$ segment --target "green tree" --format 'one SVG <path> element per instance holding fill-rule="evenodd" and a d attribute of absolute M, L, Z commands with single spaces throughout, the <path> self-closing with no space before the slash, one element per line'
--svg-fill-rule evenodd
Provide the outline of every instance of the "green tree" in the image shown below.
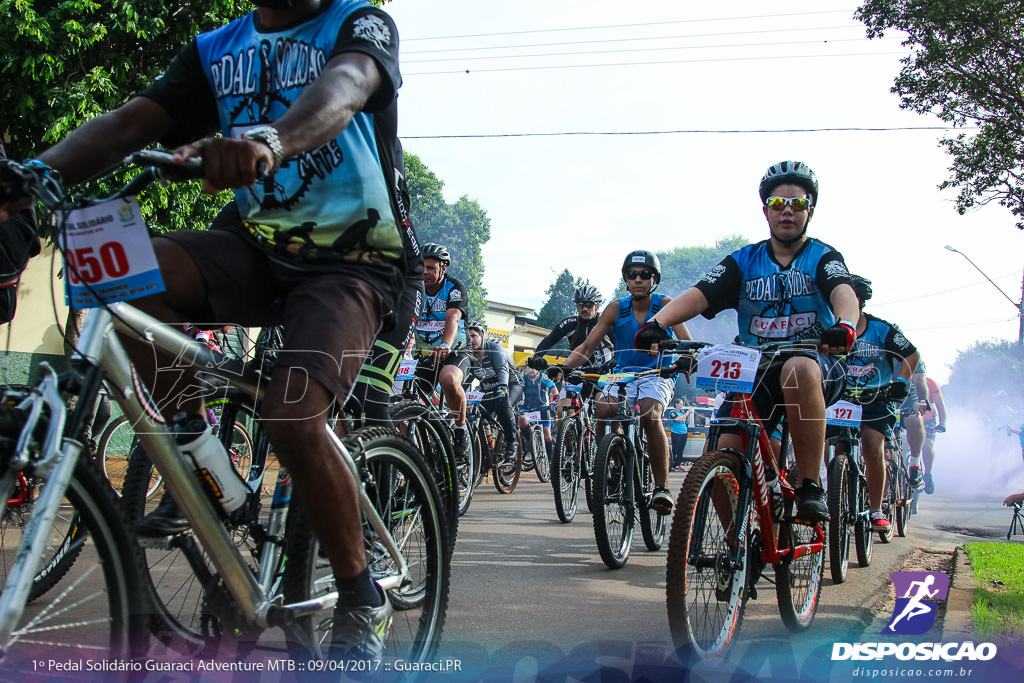
<path fill-rule="evenodd" d="M 452 255 L 452 264 L 448 271 L 466 285 L 470 299 L 469 311 L 472 318 L 482 319 L 486 308 L 486 290 L 482 285 L 484 269 L 481 247 L 490 239 L 490 220 L 486 212 L 475 200 L 462 196 L 453 204 L 446 202 L 443 196 L 444 182 L 425 165 L 417 155 L 407 152 L 405 156 L 406 178 L 410 194 L 410 217 L 421 243 L 435 242 L 446 246 Z"/>
<path fill-rule="evenodd" d="M 949 177 L 938 188 L 959 188 L 955 209 L 962 215 L 974 206 L 997 202 L 1018 217 L 1017 228 L 1024 229 L 1024 52 L 1024 3 L 1001 0 L 867 0 L 854 15 L 866 25 L 868 38 L 879 38 L 892 29 L 906 35 L 902 44 L 910 50 L 891 90 L 901 98 L 900 108 L 923 114 L 933 114 L 943 121 L 959 127 L 972 122 L 979 130 L 946 138 L 941 143 L 953 159 Z"/>
<path fill-rule="evenodd" d="M 540 310 L 537 317 L 537 324 L 542 327 L 551 328 L 563 319 L 577 313 L 573 297 L 576 288 L 592 284 L 586 279 L 574 277 L 568 269 L 564 269 L 546 290 L 548 298 Z M 569 348 L 563 339 L 559 344 Z"/>
<path fill-rule="evenodd" d="M 664 252 L 656 252 L 661 263 L 662 277 L 658 292 L 674 297 L 692 286 L 727 255 L 749 243 L 747 239 L 741 236 L 735 235 L 720 239 L 712 246 L 700 246 L 680 247 Z M 715 343 L 727 343 L 733 340 L 737 332 L 736 316 L 734 311 L 723 311 L 710 321 L 700 316 L 686 323 L 694 339 Z M 626 296 L 628 292 L 624 281 L 620 281 L 614 296 L 619 297 Z"/>
<path fill-rule="evenodd" d="M 949 383 L 943 390 L 945 401 L 970 408 L 984 416 L 990 415 L 993 396 L 999 391 L 1006 391 L 1015 405 L 1024 402 L 1024 355 L 1015 341 L 993 341 L 978 342 L 960 351 L 951 367 Z"/>

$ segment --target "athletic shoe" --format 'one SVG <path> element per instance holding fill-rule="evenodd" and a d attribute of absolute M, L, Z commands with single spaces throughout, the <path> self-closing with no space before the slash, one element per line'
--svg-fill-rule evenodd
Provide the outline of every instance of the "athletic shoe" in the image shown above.
<path fill-rule="evenodd" d="M 651 505 L 657 514 L 661 516 L 666 516 L 671 514 L 674 503 L 673 497 L 668 489 L 664 487 L 656 487 L 653 494 Z"/>
<path fill-rule="evenodd" d="M 469 440 L 468 437 L 468 431 L 465 429 L 460 429 L 456 428 L 455 431 L 454 446 L 457 458 L 464 462 L 465 462 L 471 457 Z"/>
<path fill-rule="evenodd" d="M 511 439 L 506 442 L 503 462 L 506 464 L 510 464 L 514 463 L 518 450 L 518 445 L 516 439 Z"/>
<path fill-rule="evenodd" d="M 909 479 L 909 483 L 912 488 L 916 489 L 921 487 L 923 483 L 922 478 L 922 468 L 917 465 L 911 465 L 908 469 Z"/>
<path fill-rule="evenodd" d="M 934 494 L 935 489 L 931 473 L 926 473 L 923 478 L 924 482 L 924 490 L 926 494 Z"/>
<path fill-rule="evenodd" d="M 177 535 L 188 529 L 189 525 L 178 505 L 169 493 L 164 493 L 157 507 L 136 524 L 137 535 L 141 537 L 163 537 Z"/>
<path fill-rule="evenodd" d="M 871 523 L 873 531 L 887 532 L 891 529 L 891 525 L 887 518 L 881 513 L 873 513 L 872 516 Z"/>
<path fill-rule="evenodd" d="M 383 595 L 383 605 L 376 607 L 361 606 L 357 607 L 336 606 L 331 626 L 331 642 L 328 657 L 334 661 L 351 660 L 380 660 L 384 654 L 386 638 L 392 623 L 392 607 L 387 597 Z"/>
<path fill-rule="evenodd" d="M 826 491 L 811 479 L 805 479 L 802 485 L 795 490 L 796 500 L 796 510 L 794 516 L 794 521 L 803 524 L 814 525 L 820 522 L 828 522 L 830 517 L 826 500 Z"/>

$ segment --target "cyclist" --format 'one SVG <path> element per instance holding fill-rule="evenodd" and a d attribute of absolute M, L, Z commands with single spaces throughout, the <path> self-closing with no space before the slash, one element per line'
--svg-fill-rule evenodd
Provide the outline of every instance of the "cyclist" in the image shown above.
<path fill-rule="evenodd" d="M 136 302 L 141 309 L 164 321 L 181 324 L 188 320 L 232 322 L 247 326 L 285 325 L 285 353 L 279 354 L 260 411 L 278 457 L 291 474 L 297 496 L 334 571 L 339 597 L 333 620 L 330 653 L 336 659 L 380 659 L 391 613 L 390 604 L 367 570 L 358 499 L 358 483 L 332 449 L 325 427 L 332 403 L 346 400 L 363 359 L 350 350 L 369 348 L 389 311 L 394 310 L 405 274 L 395 172 L 399 35 L 389 15 L 361 0 L 254 0 L 257 9 L 222 27 L 200 35 L 178 53 L 163 76 L 115 111 L 93 118 L 38 157 L 74 185 L 118 164 L 128 154 L 158 141 L 174 147 L 177 163 L 197 156 L 205 161 L 207 191 L 235 188 L 235 200 L 224 209 L 211 230 L 169 233 L 152 239 L 166 290 Z M 163 377 L 154 383 L 157 360 L 148 346 L 124 340 L 134 365 L 163 405 L 168 405 Z M 311 68 L 277 73 L 296 54 Z M 203 415 L 201 396 L 185 402 L 189 413 Z M 0 206 L 0 220 L 28 203 Z"/>
<path fill-rule="evenodd" d="M 922 452 L 925 440 L 926 432 L 922 415 L 927 409 L 927 390 L 925 382 L 925 363 L 919 359 L 913 374 L 909 393 L 900 406 L 900 425 L 906 432 L 906 444 L 910 454 L 908 460 L 908 472 L 910 485 L 915 489 L 923 487 Z"/>
<path fill-rule="evenodd" d="M 579 347 L 586 339 L 598 322 L 598 309 L 602 300 L 600 293 L 595 286 L 587 284 L 575 288 L 573 299 L 578 315 L 568 317 L 559 322 L 554 328 L 536 347 L 534 356 L 527 361 L 527 366 L 543 370 L 547 367 L 547 362 L 543 357 L 543 352 L 549 350 L 562 339 L 567 339 L 570 351 Z M 601 365 L 611 360 L 614 347 L 614 339 L 607 334 L 590 357 L 590 365 Z M 560 425 L 562 412 L 570 402 L 563 387 L 556 405 L 556 423 Z M 585 384 L 583 388 L 583 400 L 591 400 L 600 394 L 592 384 Z"/>
<path fill-rule="evenodd" d="M 796 521 L 812 524 L 830 519 L 823 489 L 819 482 L 825 431 L 825 407 L 839 399 L 845 383 L 845 370 L 839 361 L 827 354 L 845 352 L 853 345 L 859 306 L 841 253 L 805 233 L 818 199 L 818 181 L 812 170 L 800 161 L 783 161 L 770 167 L 759 182 L 759 193 L 770 234 L 769 239 L 742 248 L 725 258 L 694 285 L 661 310 L 637 333 L 637 348 L 648 348 L 667 337 L 664 326 L 686 321 L 700 314 L 710 318 L 724 309 L 737 309 L 739 338 L 747 345 L 821 338 L 823 353 L 801 352 L 788 359 L 779 370 L 769 373 L 754 390 L 753 400 L 769 434 L 786 414 L 796 459 L 798 479 Z M 723 435 L 719 446 L 742 449 L 740 434 Z M 726 400 L 721 410 L 728 416 L 732 401 Z"/>
<path fill-rule="evenodd" d="M 587 338 L 570 355 L 563 365 L 568 369 L 587 364 L 608 334 L 614 335 L 616 369 L 627 372 L 647 370 L 655 367 L 659 360 L 647 353 L 637 351 L 633 342 L 637 330 L 672 300 L 668 295 L 654 293 L 661 280 L 660 259 L 653 253 L 642 249 L 628 253 L 620 269 L 630 294 L 609 304 L 602 312 Z M 674 391 L 673 381 L 656 376 L 636 379 L 627 386 L 626 405 L 633 406 L 639 404 L 640 422 L 645 432 L 655 485 L 652 506 L 659 515 L 669 515 L 675 501 L 667 488 L 669 468 L 669 446 L 667 437 L 662 427 L 662 415 Z M 596 413 L 600 422 L 615 416 L 617 409 L 617 397 L 605 396 L 598 400 Z M 672 331 L 682 339 L 691 339 L 685 324 L 679 323 Z"/>
<path fill-rule="evenodd" d="M 912 369 L 917 366 L 919 354 L 913 344 L 892 324 L 862 311 L 866 301 L 872 298 L 871 281 L 858 275 L 850 275 L 861 311 L 857 326 L 857 338 L 851 351 L 847 356 L 848 372 L 847 387 L 876 389 L 895 382 L 888 395 L 899 402 L 910 394 Z M 891 525 L 882 512 L 881 505 L 886 483 L 885 454 L 886 444 L 894 441 L 893 430 L 897 423 L 896 411 L 899 403 L 869 403 L 862 408 L 861 443 L 869 494 L 871 528 L 877 531 L 887 531 Z M 894 374 L 895 365 L 900 367 L 899 374 Z"/>
<path fill-rule="evenodd" d="M 922 451 L 924 470 L 923 480 L 925 494 L 934 494 L 933 468 L 935 453 L 935 439 L 937 433 L 944 433 L 947 415 L 941 389 L 936 381 L 926 375 L 925 380 L 927 391 L 927 399 L 930 405 L 928 410 L 922 416 L 925 428 L 925 440 Z"/>
<path fill-rule="evenodd" d="M 433 363 L 417 367 L 416 380 L 426 382 L 432 387 L 439 386 L 455 421 L 455 447 L 460 458 L 469 457 L 470 446 L 466 423 L 466 400 L 463 385 L 472 362 L 471 356 L 465 349 L 466 343 L 465 322 L 468 318 L 468 292 L 459 279 L 446 273 L 452 261 L 449 251 L 445 246 L 435 243 L 428 243 L 423 246 L 425 296 L 422 308 L 416 322 L 416 346 L 421 354 L 426 354 Z"/>
<path fill-rule="evenodd" d="M 524 432 L 524 443 L 526 443 L 526 429 L 530 425 L 524 413 L 531 412 L 540 412 L 540 423 L 542 427 L 547 454 L 550 460 L 553 454 L 553 441 L 550 422 L 550 391 L 556 388 L 555 382 L 546 377 L 541 375 L 537 368 L 527 367 L 523 382 L 523 402 L 520 407 L 519 426 Z"/>
<path fill-rule="evenodd" d="M 522 399 L 523 393 L 522 381 L 507 355 L 496 341 L 486 339 L 486 328 L 479 321 L 469 321 L 465 326 L 473 360 L 470 372 L 480 383 L 480 389 L 483 393 L 481 407 L 494 416 L 506 435 L 504 455 L 506 462 L 513 461 L 517 453 L 516 425 L 514 409 Z"/>

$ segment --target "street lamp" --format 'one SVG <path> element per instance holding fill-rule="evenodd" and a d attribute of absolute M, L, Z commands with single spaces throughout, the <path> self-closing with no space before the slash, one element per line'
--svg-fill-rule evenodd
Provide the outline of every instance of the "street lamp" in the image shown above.
<path fill-rule="evenodd" d="M 1018 310 L 1019 324 L 1019 331 L 1018 344 L 1024 348 L 1024 283 L 1022 283 L 1022 298 L 1020 302 L 1015 301 L 1008 295 L 990 278 L 965 254 L 954 248 L 946 244 L 945 249 L 961 255 L 999 291 Z"/>

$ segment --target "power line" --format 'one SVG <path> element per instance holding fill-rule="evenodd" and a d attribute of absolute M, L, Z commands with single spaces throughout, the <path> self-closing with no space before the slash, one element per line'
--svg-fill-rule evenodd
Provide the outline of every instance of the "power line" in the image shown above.
<path fill-rule="evenodd" d="M 874 308 L 927 298 L 965 289 L 985 284 L 984 280 L 973 283 L 935 292 L 898 300 L 878 303 L 872 302 L 871 307 Z M 995 277 L 995 279 L 1002 279 L 1012 275 L 1016 276 L 1018 271 L 1015 270 Z"/>
<path fill-rule="evenodd" d="M 787 18 L 791 17 L 841 13 L 849 15 L 855 10 L 847 9 L 845 10 L 830 10 L 806 12 L 744 16 L 663 21 L 629 24 L 604 25 L 600 26 L 540 29 L 504 32 L 413 38 L 404 38 L 405 43 L 424 40 L 447 40 L 469 38 L 556 32 L 598 30 L 695 23 L 706 23 L 720 21 L 737 21 L 753 19 L 778 18 Z"/>
<path fill-rule="evenodd" d="M 659 36 L 623 38 L 611 38 L 577 41 L 564 41 L 545 43 L 534 43 L 518 45 L 499 45 L 426 50 L 405 52 L 405 56 L 441 53 L 482 51 L 486 50 L 519 49 L 541 47 L 554 47 L 570 45 L 603 44 L 640 41 L 647 42 L 663 40 L 749 35 L 768 33 L 789 33 L 798 31 L 833 30 L 843 30 L 858 29 L 852 25 L 812 27 L 801 27 L 778 29 L 761 29 L 757 30 Z M 859 36 L 861 40 L 866 40 L 863 36 Z M 881 40 L 894 40 L 884 38 Z"/>
<path fill-rule="evenodd" d="M 710 58 L 702 59 L 653 61 L 645 62 L 629 62 L 594 64 L 564 65 L 548 65 L 524 67 L 503 67 L 441 71 L 404 74 L 408 76 L 445 75 L 450 74 L 548 70 L 588 68 L 601 68 L 625 66 L 649 66 L 675 64 L 775 60 L 800 59 L 814 59 L 842 57 L 887 56 L 905 55 L 905 52 L 863 52 L 861 53 L 826 54 L 794 55 L 774 55 L 755 57 Z"/>
<path fill-rule="evenodd" d="M 600 54 L 615 54 L 662 51 L 682 50 L 740 48 L 777 46 L 782 45 L 788 46 L 806 44 L 818 44 L 848 42 L 864 42 L 865 38 L 859 38 L 822 39 L 799 41 L 793 41 L 727 44 L 704 46 L 699 45 L 687 46 L 636 48 L 566 52 L 538 53 L 511 55 L 500 55 L 494 56 L 488 55 L 445 57 L 417 60 L 407 60 L 405 64 L 422 64 L 440 62 L 521 59 L 566 56 L 574 56 Z"/>
<path fill-rule="evenodd" d="M 908 332 L 946 329 L 968 327 L 975 327 L 981 325 L 987 325 L 1005 322 L 1016 321 L 1016 317 L 1010 318 L 987 321 L 982 321 L 952 325 L 946 325 L 930 327 L 916 328 L 904 328 L 904 331 Z"/>
<path fill-rule="evenodd" d="M 841 132 L 877 132 L 939 130 L 962 130 L 969 131 L 973 129 L 948 126 L 909 126 L 905 127 L 842 127 L 791 129 L 686 129 L 655 131 L 578 131 L 477 134 L 400 136 L 403 140 L 442 139 L 478 139 L 501 138 L 579 136 L 629 136 L 691 134 L 747 134 L 792 133 Z"/>

